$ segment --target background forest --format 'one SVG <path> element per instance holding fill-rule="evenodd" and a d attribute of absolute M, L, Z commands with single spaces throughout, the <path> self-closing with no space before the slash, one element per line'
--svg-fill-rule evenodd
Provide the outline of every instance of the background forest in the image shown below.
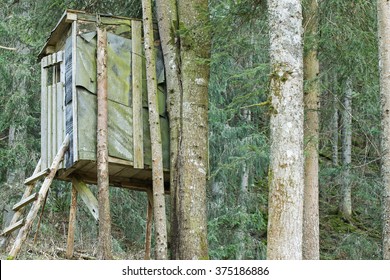
<path fill-rule="evenodd" d="M 320 140 L 319 144 L 320 166 L 320 259 L 381 259 L 381 204 L 382 190 L 380 176 L 380 115 L 376 9 L 376 1 L 358 0 L 327 0 L 320 3 L 318 44 L 320 65 Z M 208 230 L 210 259 L 266 259 L 269 144 L 269 107 L 262 105 L 267 101 L 269 89 L 269 50 L 266 0 L 209 0 L 210 19 L 212 38 L 211 74 L 209 88 L 209 145 L 210 161 L 208 195 Z M 28 1 L 18 0 L 0 0 L 0 46 L 9 48 L 0 48 L 0 195 L 1 223 L 3 227 L 9 219 L 11 206 L 20 199 L 24 178 L 30 176 L 39 158 L 40 140 L 40 68 L 37 62 L 37 54 L 65 9 L 76 9 L 132 17 L 141 18 L 141 5 L 139 0 L 100 1 L 88 0 L 75 1 L 43 0 Z M 111 194 L 114 252 L 118 258 L 142 258 L 144 239 L 147 195 L 112 187 Z M 56 248 L 64 247 L 67 231 L 67 223 L 70 200 L 70 184 L 57 182 L 51 189 L 35 245 L 30 241 L 21 258 L 48 258 L 60 257 Z M 79 207 L 76 237 L 76 251 L 96 254 L 97 226 L 86 209 Z M 352 163 L 344 164 L 341 155 L 346 114 L 352 116 Z M 341 185 L 346 183 L 352 186 L 352 217 L 348 220 L 338 213 Z M 345 107 L 345 92 L 352 93 L 352 111 Z M 310 37 L 305 43 L 305 47 L 310 48 Z"/>

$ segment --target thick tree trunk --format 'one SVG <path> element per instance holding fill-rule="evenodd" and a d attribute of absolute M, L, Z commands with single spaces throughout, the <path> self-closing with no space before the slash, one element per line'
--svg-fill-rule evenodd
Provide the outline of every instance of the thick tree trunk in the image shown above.
<path fill-rule="evenodd" d="M 319 62 L 317 56 L 317 46 L 316 42 L 318 27 L 318 4 L 317 0 L 310 0 L 304 11 L 305 41 L 309 44 L 304 56 L 304 78 L 306 82 L 306 90 L 304 94 L 305 114 L 305 133 L 304 135 L 306 144 L 305 149 L 305 164 L 304 168 L 305 172 L 304 206 L 303 213 L 303 258 L 316 260 L 319 259 L 319 202 L 318 179 L 318 173 L 319 169 L 318 162 L 319 121 L 318 111 L 319 109 Z"/>
<path fill-rule="evenodd" d="M 162 147 L 160 121 L 158 110 L 157 88 L 156 69 L 155 53 L 153 33 L 153 28 L 151 0 L 142 0 L 143 12 L 144 42 L 146 61 L 147 83 L 149 114 L 149 119 L 151 140 L 153 184 L 153 208 L 155 225 L 156 243 L 155 247 L 156 255 L 156 259 L 167 259 L 167 234 L 166 221 L 165 204 L 162 155 Z"/>
<path fill-rule="evenodd" d="M 342 132 L 342 163 L 343 167 L 342 172 L 342 187 L 341 192 L 340 211 L 344 218 L 350 219 L 352 212 L 351 186 L 350 173 L 351 157 L 352 135 L 352 82 L 349 77 L 346 82 L 345 91 L 343 102 L 344 109 L 342 119 L 343 123 Z"/>
<path fill-rule="evenodd" d="M 303 105 L 303 77 L 302 20 L 301 2 L 297 0 L 268 0 L 270 36 L 271 76 L 270 90 L 272 106 L 270 125 L 271 137 L 269 183 L 269 208 L 267 246 L 267 259 L 302 259 L 303 196 L 304 180 L 303 133 L 304 114 Z"/>
<path fill-rule="evenodd" d="M 177 185 L 175 205 L 176 209 L 175 215 L 178 222 L 178 235 L 175 244 L 177 253 L 176 258 L 183 259 L 208 259 L 206 192 L 206 184 L 208 164 L 208 95 L 209 65 L 206 61 L 210 58 L 211 39 L 208 24 L 208 0 L 178 0 L 179 26 L 186 30 L 180 36 L 180 50 L 182 87 L 181 122 L 181 134 L 179 138 L 177 169 Z"/>
<path fill-rule="evenodd" d="M 382 161 L 382 178 L 384 186 L 383 195 L 383 259 L 390 260 L 390 2 L 385 0 L 377 0 L 378 16 L 378 26 L 379 48 L 380 89 L 382 106 L 382 152 L 383 156 Z"/>
<path fill-rule="evenodd" d="M 99 240 L 98 259 L 112 259 L 111 221 L 109 195 L 109 183 L 108 160 L 108 107 L 107 84 L 107 31 L 98 27 L 97 32 L 98 37 L 97 52 L 97 109 L 98 113 L 97 122 L 97 169 L 99 213 Z"/>
<path fill-rule="evenodd" d="M 207 152 L 208 134 L 208 122 L 207 118 L 209 66 L 205 61 L 210 58 L 210 35 L 208 27 L 207 0 L 178 0 L 164 1 L 160 0 L 156 2 L 160 34 L 162 43 L 167 76 L 168 106 L 170 121 L 171 157 L 171 168 L 172 246 L 172 258 L 177 259 L 201 259 L 208 258 L 206 205 L 206 183 L 208 156 Z M 178 24 L 187 32 L 182 33 L 180 39 L 177 36 Z"/>

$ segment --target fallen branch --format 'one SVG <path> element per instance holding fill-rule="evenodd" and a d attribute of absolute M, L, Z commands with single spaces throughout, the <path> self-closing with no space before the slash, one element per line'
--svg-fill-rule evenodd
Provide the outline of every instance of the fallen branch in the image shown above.
<path fill-rule="evenodd" d="M 3 49 L 7 50 L 16 51 L 17 49 L 16 48 L 1 46 L 0 44 L 0 48 Z"/>
<path fill-rule="evenodd" d="M 74 251 L 73 253 L 73 257 L 76 258 L 81 259 L 92 260 L 96 260 L 96 258 L 92 256 L 86 254 L 80 253 Z M 61 247 L 56 247 L 56 251 L 66 254 L 66 249 L 60 248 Z"/>

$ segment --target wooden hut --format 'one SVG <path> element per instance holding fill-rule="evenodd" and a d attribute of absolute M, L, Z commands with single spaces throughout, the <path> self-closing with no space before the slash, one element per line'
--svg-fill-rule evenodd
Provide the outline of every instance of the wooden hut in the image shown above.
<path fill-rule="evenodd" d="M 127 18 L 108 15 L 92 15 L 81 11 L 67 10 L 57 24 L 39 55 L 42 70 L 41 85 L 41 171 L 50 166 L 66 134 L 70 134 L 70 145 L 64 160 L 55 178 L 70 181 L 75 175 L 89 183 L 96 183 L 96 122 L 97 118 L 96 55 L 97 42 L 96 28 L 98 24 L 107 29 L 108 79 L 108 142 L 110 184 L 137 189 L 150 189 L 152 185 L 151 168 L 151 154 L 145 68 L 141 34 L 141 21 Z M 169 134 L 165 103 L 166 99 L 164 69 L 161 50 L 156 39 L 159 110 L 162 135 L 164 179 L 167 185 L 169 181 Z"/>

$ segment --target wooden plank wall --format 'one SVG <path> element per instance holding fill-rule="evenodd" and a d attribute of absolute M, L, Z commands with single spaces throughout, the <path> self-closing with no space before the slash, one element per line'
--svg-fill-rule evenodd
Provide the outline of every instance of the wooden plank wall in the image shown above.
<path fill-rule="evenodd" d="M 65 134 L 64 127 L 64 86 L 63 82 L 64 78 L 64 68 L 63 64 L 64 52 L 60 51 L 45 57 L 41 60 L 41 129 L 41 144 L 42 170 L 43 170 L 50 166 L 62 143 Z M 61 169 L 64 165 L 63 163 L 60 166 Z"/>

